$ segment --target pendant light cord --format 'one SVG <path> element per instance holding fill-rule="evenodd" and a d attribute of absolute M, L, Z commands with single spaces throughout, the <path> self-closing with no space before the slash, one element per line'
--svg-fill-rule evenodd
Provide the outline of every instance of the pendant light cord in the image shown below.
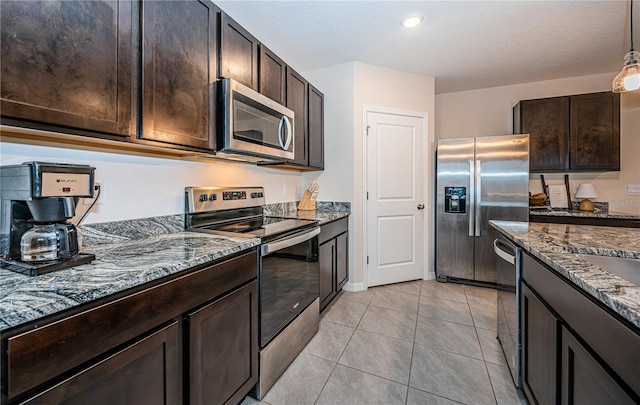
<path fill-rule="evenodd" d="M 634 50 L 633 39 L 633 0 L 631 0 L 630 3 L 630 25 L 631 43 L 631 52 L 635 51 Z"/>

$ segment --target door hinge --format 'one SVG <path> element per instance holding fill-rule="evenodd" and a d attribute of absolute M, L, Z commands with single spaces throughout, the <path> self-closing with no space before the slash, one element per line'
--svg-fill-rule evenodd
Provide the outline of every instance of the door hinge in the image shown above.
<path fill-rule="evenodd" d="M 367 266 L 369 263 L 369 256 L 367 256 L 366 260 Z"/>
<path fill-rule="evenodd" d="M 369 198 L 369 194 L 370 193 L 366 192 L 366 197 L 367 201 Z"/>
<path fill-rule="evenodd" d="M 369 135 L 369 131 L 371 127 L 369 126 L 367 126 L 366 129 L 366 135 Z"/>

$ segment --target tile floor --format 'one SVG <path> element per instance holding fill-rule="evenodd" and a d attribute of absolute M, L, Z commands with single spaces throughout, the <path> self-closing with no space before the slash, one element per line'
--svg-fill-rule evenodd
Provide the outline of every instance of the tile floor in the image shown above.
<path fill-rule="evenodd" d="M 520 398 L 514 387 L 500 347 L 495 337 L 496 290 L 478 287 L 432 281 L 415 281 L 373 288 L 357 293 L 343 292 L 322 316 L 319 332 L 296 359 L 263 399 L 262 404 L 458 404 L 526 404 L 526 400 Z M 259 402 L 247 396 L 243 403 L 248 405 Z"/>

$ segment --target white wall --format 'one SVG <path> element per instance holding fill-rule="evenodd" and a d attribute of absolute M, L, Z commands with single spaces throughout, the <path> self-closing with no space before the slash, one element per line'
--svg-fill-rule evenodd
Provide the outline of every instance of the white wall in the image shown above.
<path fill-rule="evenodd" d="M 325 140 L 326 144 L 325 171 L 318 175 L 305 175 L 304 184 L 316 177 L 320 185 L 322 199 L 327 200 L 326 195 L 330 195 L 332 200 L 352 202 L 352 215 L 350 221 L 350 273 L 348 289 L 363 289 L 364 260 L 363 216 L 363 106 L 371 106 L 427 113 L 427 143 L 428 169 L 426 178 L 432 181 L 434 164 L 432 154 L 434 139 L 434 78 L 365 64 L 353 62 L 330 68 L 304 73 L 325 95 L 325 107 L 332 109 L 326 111 L 325 122 Z M 427 243 L 429 255 L 428 267 L 433 270 L 432 247 L 433 233 L 429 232 Z M 433 185 L 427 185 L 427 190 L 431 190 Z M 343 152 L 335 154 L 335 148 Z M 427 211 L 431 214 L 433 210 L 429 207 Z"/>
<path fill-rule="evenodd" d="M 436 100 L 436 139 L 505 134 L 512 134 L 512 107 L 520 100 L 605 91 L 610 91 L 612 79 L 616 73 L 602 74 L 498 87 L 437 95 Z M 634 93 L 621 94 L 621 172 L 570 174 L 570 182 L 574 190 L 579 183 L 590 182 L 594 184 L 600 197 L 595 201 L 609 201 L 611 211 L 623 212 L 640 215 L 640 196 L 627 196 L 627 184 L 640 184 L 640 105 L 640 94 Z M 551 184 L 564 184 L 564 174 L 545 174 L 545 180 Z M 538 174 L 530 176 L 530 188 L 533 193 L 541 191 L 540 178 Z"/>
<path fill-rule="evenodd" d="M 297 172 L 258 167 L 254 165 L 216 160 L 209 162 L 196 162 L 165 158 L 148 157 L 62 148 L 21 144 L 7 142 L 3 139 L 0 145 L 0 165 L 16 164 L 28 161 L 46 161 L 64 163 L 88 164 L 96 168 L 96 179 L 103 182 L 103 204 L 94 206 L 91 214 L 85 219 L 84 223 L 95 223 L 184 213 L 184 187 L 196 185 L 217 186 L 264 186 L 267 203 L 292 201 L 300 198 L 301 182 L 301 174 Z M 83 210 L 85 206 L 81 203 L 79 209 Z"/>

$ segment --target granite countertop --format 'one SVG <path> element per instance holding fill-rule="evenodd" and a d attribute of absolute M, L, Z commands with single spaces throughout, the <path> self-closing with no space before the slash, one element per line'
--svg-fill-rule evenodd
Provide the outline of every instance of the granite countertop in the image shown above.
<path fill-rule="evenodd" d="M 113 243 L 96 244 L 83 248 L 83 252 L 96 254 L 96 259 L 89 264 L 32 277 L 0 268 L 0 331 L 10 328 L 152 281 L 259 245 L 259 238 L 237 238 L 192 232 L 184 232 L 173 229 L 163 233 L 148 235 Z"/>
<path fill-rule="evenodd" d="M 349 216 L 349 212 L 322 211 L 315 210 L 317 211 L 295 211 L 284 213 L 283 212 L 282 217 L 289 218 L 303 219 L 312 220 L 316 220 L 321 225 Z"/>
<path fill-rule="evenodd" d="M 584 260 L 578 258 L 578 253 L 605 256 L 613 256 L 640 259 L 640 229 L 579 225 L 536 223 L 501 221 L 490 221 L 492 226 L 563 276 L 578 287 L 635 325 L 640 329 L 640 287 Z"/>
<path fill-rule="evenodd" d="M 82 240 L 82 252 L 96 254 L 96 259 L 88 264 L 33 277 L 0 268 L 0 331 L 8 329 L 163 277 L 260 245 L 258 238 L 234 237 L 195 232 L 184 232 L 184 215 L 165 216 L 87 225 L 80 228 Z M 319 202 L 317 211 L 297 211 L 295 202 L 273 204 L 265 207 L 265 215 L 315 220 L 322 224 L 346 217 L 350 214 L 350 203 Z"/>
<path fill-rule="evenodd" d="M 265 214 L 271 216 L 276 216 L 286 218 L 317 220 L 321 225 L 346 217 L 350 216 L 350 203 L 338 202 L 317 202 L 317 206 L 316 210 L 306 211 L 297 211 L 297 205 L 295 202 L 272 204 L 265 207 Z"/>
<path fill-rule="evenodd" d="M 640 220 L 640 215 L 629 214 L 603 210 L 597 210 L 593 212 L 574 210 L 530 209 L 530 215 L 535 216 L 545 216 L 568 217 L 595 218 L 617 219 Z"/>

